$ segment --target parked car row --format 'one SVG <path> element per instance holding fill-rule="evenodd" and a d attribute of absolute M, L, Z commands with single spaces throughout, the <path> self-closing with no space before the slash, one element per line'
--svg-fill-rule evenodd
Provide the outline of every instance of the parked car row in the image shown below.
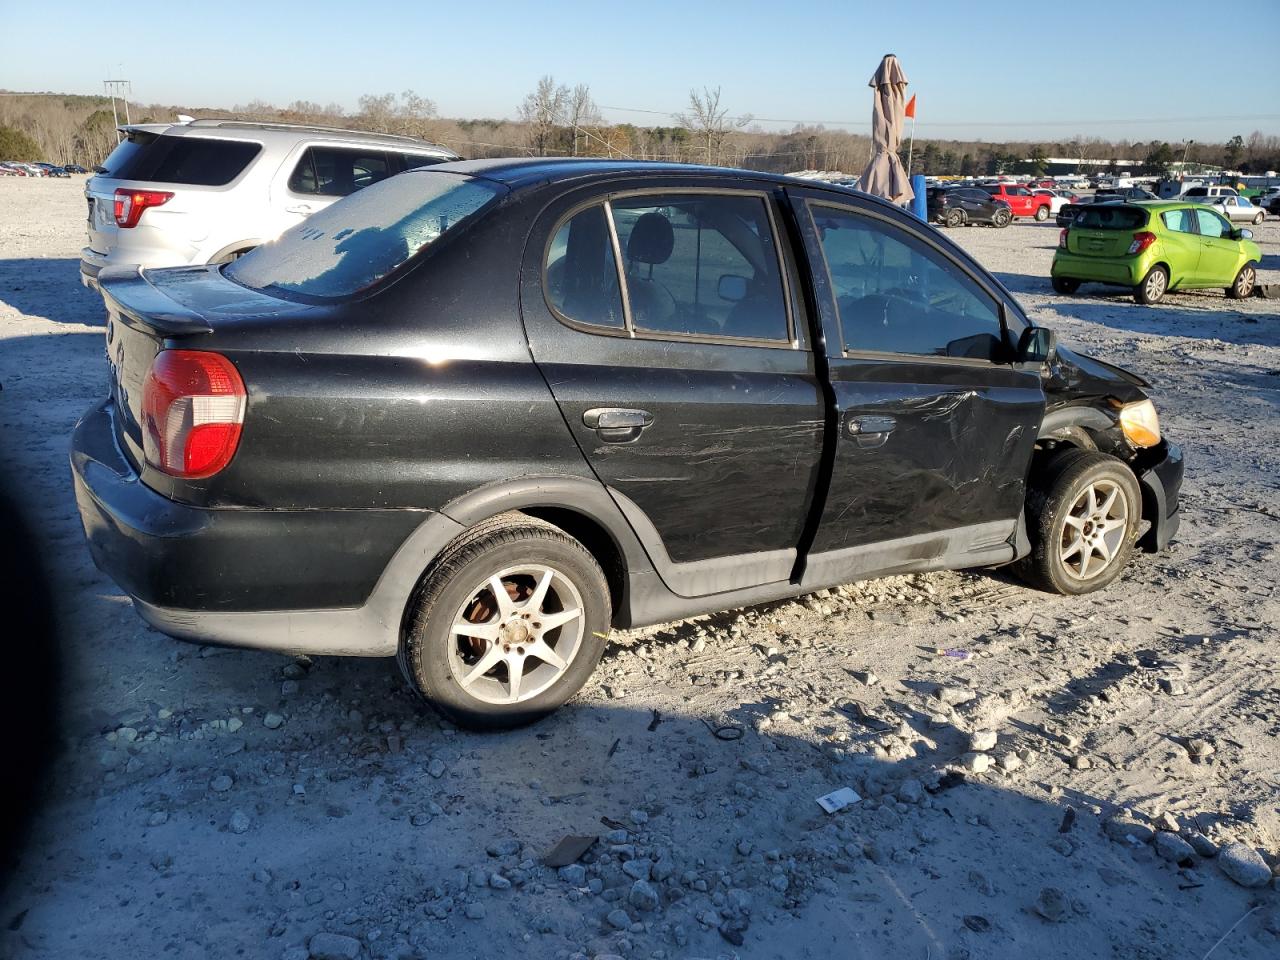
<path fill-rule="evenodd" d="M 86 168 L 75 164 L 59 165 L 44 162 L 32 163 L 13 161 L 0 161 L 0 176 L 45 177 L 67 178 L 74 174 L 85 174 L 89 172 Z"/>

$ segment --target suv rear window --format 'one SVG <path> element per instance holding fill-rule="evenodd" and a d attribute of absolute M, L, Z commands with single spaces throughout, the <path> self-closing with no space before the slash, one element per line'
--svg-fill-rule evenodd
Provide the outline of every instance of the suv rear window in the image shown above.
<path fill-rule="evenodd" d="M 447 232 L 494 201 L 503 188 L 495 183 L 454 173 L 423 171 L 382 181 L 330 206 L 282 234 L 276 241 L 260 246 L 223 268 L 226 276 L 247 287 L 320 300 L 338 299 L 359 293 L 386 276 Z"/>
<path fill-rule="evenodd" d="M 222 186 L 234 180 L 262 150 L 260 143 L 199 137 L 158 135 L 142 131 L 132 131 L 103 164 L 105 175 L 118 179 L 165 183 L 210 186 Z"/>
<path fill-rule="evenodd" d="M 1085 229 L 1122 230 L 1134 230 L 1146 225 L 1148 218 L 1147 212 L 1131 207 L 1108 204 L 1095 204 L 1084 208 L 1075 218 L 1075 225 Z"/>

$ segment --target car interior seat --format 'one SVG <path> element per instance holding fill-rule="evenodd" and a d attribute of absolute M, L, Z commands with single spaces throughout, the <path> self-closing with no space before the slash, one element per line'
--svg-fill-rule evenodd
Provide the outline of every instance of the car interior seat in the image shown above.
<path fill-rule="evenodd" d="M 633 227 L 627 242 L 626 261 L 627 286 L 633 319 L 637 326 L 657 330 L 670 330 L 676 313 L 675 299 L 663 284 L 653 278 L 653 267 L 667 262 L 674 250 L 674 231 L 667 217 L 655 210 L 640 215 Z"/>

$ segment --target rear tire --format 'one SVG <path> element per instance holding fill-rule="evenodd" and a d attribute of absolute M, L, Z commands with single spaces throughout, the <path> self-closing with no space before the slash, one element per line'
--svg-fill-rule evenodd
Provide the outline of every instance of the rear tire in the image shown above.
<path fill-rule="evenodd" d="M 598 562 L 582 544 L 546 522 L 519 514 L 506 514 L 483 523 L 457 538 L 430 568 L 410 607 L 398 658 L 407 680 L 430 705 L 462 727 L 485 730 L 506 729 L 530 723 L 549 715 L 578 692 L 595 669 L 602 654 L 611 618 L 610 590 Z"/>
<path fill-rule="evenodd" d="M 1256 285 L 1256 269 L 1252 263 L 1246 263 L 1239 272 L 1230 287 L 1226 288 L 1226 294 L 1228 298 L 1238 300 L 1248 299 L 1252 295 Z"/>
<path fill-rule="evenodd" d="M 1038 222 L 1042 222 L 1048 218 L 1049 214 L 1049 207 L 1045 205 L 1037 207 L 1033 218 Z"/>
<path fill-rule="evenodd" d="M 1007 209 L 997 210 L 993 215 L 992 220 L 993 226 L 997 228 L 1004 228 L 1008 226 L 1012 220 L 1012 213 Z"/>
<path fill-rule="evenodd" d="M 1136 302 L 1145 305 L 1153 305 L 1158 303 L 1163 299 L 1168 288 L 1169 274 L 1167 269 L 1159 264 L 1150 269 L 1139 284 L 1134 290 L 1134 298 Z"/>
<path fill-rule="evenodd" d="M 1051 280 L 1053 288 L 1057 293 L 1068 295 L 1076 293 L 1081 285 L 1081 281 L 1077 279 L 1060 277 L 1052 277 Z"/>
<path fill-rule="evenodd" d="M 945 225 L 950 228 L 957 228 L 964 225 L 966 217 L 964 211 L 957 209 L 948 210 L 945 217 Z"/>
<path fill-rule="evenodd" d="M 1044 468 L 1032 476 L 1027 495 L 1027 529 L 1032 551 L 1014 566 L 1014 570 L 1026 583 L 1046 591 L 1066 595 L 1078 595 L 1100 590 L 1115 581 L 1129 561 L 1138 532 L 1142 505 L 1141 493 L 1134 474 L 1124 462 L 1112 456 L 1091 451 L 1068 449 L 1053 457 Z"/>

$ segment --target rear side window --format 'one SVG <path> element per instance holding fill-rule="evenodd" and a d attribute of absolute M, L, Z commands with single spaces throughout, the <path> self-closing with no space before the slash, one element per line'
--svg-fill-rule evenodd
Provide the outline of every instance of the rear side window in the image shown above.
<path fill-rule="evenodd" d="M 300 159 L 289 179 L 288 187 L 293 193 L 338 197 L 345 196 L 385 179 L 398 171 L 392 168 L 391 158 L 382 150 L 358 150 L 327 147 L 309 147 Z"/>
<path fill-rule="evenodd" d="M 408 170 L 420 167 L 434 165 L 440 163 L 445 162 L 444 158 L 434 156 L 415 154 L 395 154 L 394 156 L 398 159 L 402 170 Z"/>
<path fill-rule="evenodd" d="M 593 206 L 576 214 L 561 226 L 552 241 L 546 258 L 545 287 L 549 303 L 565 318 L 576 322 L 620 329 L 625 325 L 617 267 L 605 212 L 603 206 Z"/>
<path fill-rule="evenodd" d="M 502 187 L 492 182 L 449 173 L 422 171 L 383 182 L 332 205 L 282 234 L 277 240 L 258 247 L 225 267 L 224 274 L 244 286 L 287 295 L 295 294 L 320 300 L 338 299 L 360 293 L 496 200 Z"/>
<path fill-rule="evenodd" d="M 189 185 L 222 186 L 237 178 L 261 151 L 261 143 L 218 139 L 204 137 L 156 135 L 136 130 L 103 162 L 106 175 L 118 179 Z"/>
<path fill-rule="evenodd" d="M 815 206 L 813 213 L 834 292 L 846 351 L 904 354 L 918 356 L 997 360 L 1002 356 L 1002 328 L 998 303 L 954 263 L 903 229 L 847 210 Z"/>
<path fill-rule="evenodd" d="M 611 205 L 621 253 L 632 320 L 635 330 L 662 333 L 782 340 L 789 336 L 787 311 L 778 253 L 765 199 L 758 196 L 671 194 L 619 199 Z"/>
<path fill-rule="evenodd" d="M 1108 204 L 1093 204 L 1084 209 L 1076 216 L 1075 225 L 1088 229 L 1117 230 L 1136 230 L 1147 224 L 1148 214 L 1144 211 L 1125 206 Z"/>
<path fill-rule="evenodd" d="M 1164 212 L 1161 216 L 1166 228 L 1174 232 L 1187 233 L 1195 233 L 1193 211 L 1185 209 L 1177 209 Z"/>

